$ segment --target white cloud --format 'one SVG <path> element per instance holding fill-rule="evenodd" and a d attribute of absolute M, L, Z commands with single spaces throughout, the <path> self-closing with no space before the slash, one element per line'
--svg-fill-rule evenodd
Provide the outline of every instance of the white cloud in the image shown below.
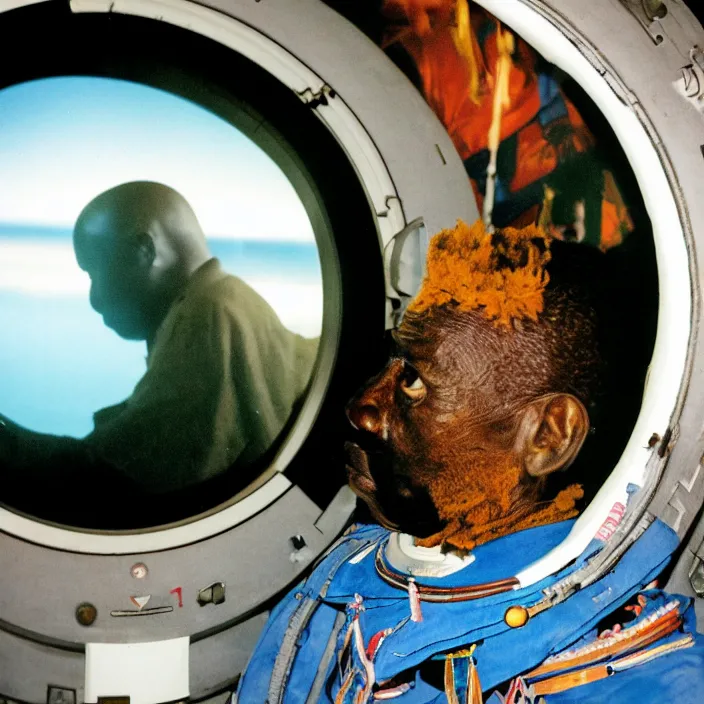
<path fill-rule="evenodd" d="M 322 326 L 323 302 L 323 294 L 320 284 L 290 284 L 263 278 L 242 276 L 242 279 L 247 283 L 269 303 L 276 312 L 282 322 L 288 329 L 307 337 L 320 337 Z"/>
<path fill-rule="evenodd" d="M 20 242 L 10 238 L 0 238 L 0 290 L 36 296 L 83 296 L 87 298 L 90 290 L 90 280 L 87 274 L 78 267 L 71 244 L 37 239 L 24 239 Z"/>

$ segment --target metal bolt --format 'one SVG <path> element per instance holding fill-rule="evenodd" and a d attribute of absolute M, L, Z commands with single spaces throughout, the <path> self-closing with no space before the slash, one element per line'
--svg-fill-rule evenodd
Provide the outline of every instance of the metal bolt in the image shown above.
<path fill-rule="evenodd" d="M 79 624 L 83 626 L 89 626 L 93 624 L 97 617 L 97 611 L 96 607 L 89 603 L 81 603 L 76 610 L 76 618 Z"/>

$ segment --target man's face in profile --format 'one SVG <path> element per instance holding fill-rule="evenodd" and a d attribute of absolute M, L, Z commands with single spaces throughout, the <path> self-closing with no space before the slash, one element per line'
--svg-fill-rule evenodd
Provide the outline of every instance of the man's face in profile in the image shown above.
<path fill-rule="evenodd" d="M 464 550 L 510 532 L 574 517 L 584 493 L 578 482 L 554 492 L 557 482 L 548 482 L 550 475 L 570 467 L 580 451 L 591 425 L 587 409 L 598 385 L 600 370 L 595 312 L 581 292 L 583 270 L 571 266 L 574 249 L 551 248 L 536 227 L 487 233 L 480 220 L 470 227 L 460 221 L 454 229 L 441 231 L 430 243 L 426 278 L 394 336 L 396 346 L 386 367 L 352 399 L 346 413 L 357 432 L 356 443 L 348 446 L 348 471 L 350 484 L 384 526 L 416 536 L 425 546 L 448 544 Z M 546 264 L 557 261 L 557 279 L 548 279 Z"/>
<path fill-rule="evenodd" d="M 455 326 L 451 317 L 420 322 L 405 320 L 394 336 L 396 348 L 384 370 L 369 382 L 350 403 L 347 410 L 351 421 L 359 429 L 358 444 L 348 446 L 348 472 L 351 486 L 368 504 L 376 519 L 388 527 L 423 538 L 438 532 L 443 525 L 441 504 L 455 483 L 468 491 L 456 499 L 464 504 L 463 510 L 470 510 L 467 500 L 485 504 L 487 518 L 500 507 L 492 505 L 499 499 L 491 484 L 504 471 L 511 482 L 512 451 L 510 414 L 502 413 L 491 400 L 492 390 L 486 381 L 489 363 L 472 352 L 471 335 L 479 329 Z"/>
<path fill-rule="evenodd" d="M 388 528 L 415 536 L 423 546 L 446 543 L 464 550 L 508 532 L 574 517 L 584 491 L 575 483 L 548 499 L 544 493 L 549 475 L 570 466 L 581 449 L 589 427 L 589 418 L 583 402 L 563 389 L 551 343 L 560 338 L 543 322 L 515 321 L 513 327 L 498 328 L 478 311 L 460 312 L 452 308 L 437 307 L 420 314 L 407 314 L 394 337 L 396 345 L 387 366 L 352 399 L 346 412 L 357 433 L 356 443 L 348 444 L 348 477 L 353 490 L 367 503 L 376 519 Z"/>
<path fill-rule="evenodd" d="M 90 304 L 102 317 L 105 324 L 123 338 L 133 340 L 142 340 L 147 338 L 149 328 L 147 314 L 149 299 L 149 280 L 140 260 L 139 252 L 131 238 L 109 232 L 91 231 L 91 222 L 83 224 L 74 236 L 74 248 L 79 265 L 91 278 Z"/>

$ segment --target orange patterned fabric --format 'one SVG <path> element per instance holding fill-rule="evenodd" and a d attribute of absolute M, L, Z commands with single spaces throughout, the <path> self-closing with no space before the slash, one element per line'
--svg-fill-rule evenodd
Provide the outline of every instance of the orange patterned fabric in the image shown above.
<path fill-rule="evenodd" d="M 433 0 L 429 3 L 422 0 L 387 0 L 383 8 L 387 16 L 399 18 L 404 11 L 413 30 L 391 28 L 385 40 L 386 45 L 399 40 L 413 58 L 420 74 L 425 97 L 445 126 L 463 159 L 487 147 L 487 139 L 492 116 L 492 106 L 495 82 L 494 74 L 498 53 L 496 41 L 489 41 L 481 47 L 477 38 L 477 25 L 485 20 L 485 15 L 471 6 L 470 27 L 473 54 L 478 76 L 478 103 L 473 101 L 469 88 L 473 80 L 471 63 L 459 52 L 453 37 L 455 0 Z M 514 55 L 514 68 L 511 72 L 509 90 L 510 106 L 503 111 L 501 133 L 502 140 L 534 118 L 540 108 L 540 97 L 534 71 L 535 56 L 522 39 L 517 45 Z M 422 27 L 423 34 L 416 33 L 416 27 Z"/>
<path fill-rule="evenodd" d="M 446 128 L 467 168 L 479 206 L 483 205 L 486 166 L 479 158 L 487 148 L 497 74 L 498 47 L 496 38 L 500 23 L 482 8 L 465 0 L 384 0 L 382 10 L 387 24 L 382 46 L 402 45 L 417 69 L 423 94 Z M 596 141 L 575 106 L 567 99 L 553 78 L 544 74 L 537 53 L 517 36 L 508 85 L 508 100 L 501 113 L 500 141 L 511 141 L 512 167 L 505 173 L 499 168 L 496 201 L 510 220 L 498 224 L 521 226 L 544 204 L 541 183 L 550 181 L 560 199 L 560 179 L 575 179 L 574 171 L 569 177 L 560 173 L 559 167 L 580 158 L 590 159 Z M 571 202 L 560 208 L 576 221 L 551 222 L 550 217 L 543 217 L 541 222 L 551 236 L 562 238 L 569 231 L 579 239 L 589 230 L 588 242 L 604 249 L 620 244 L 634 226 L 613 174 L 606 168 L 592 166 L 584 178 L 584 197 L 574 196 L 574 184 L 569 185 Z M 601 200 L 601 207 L 587 208 L 590 213 L 601 213 L 601 222 L 581 221 L 585 199 Z"/>

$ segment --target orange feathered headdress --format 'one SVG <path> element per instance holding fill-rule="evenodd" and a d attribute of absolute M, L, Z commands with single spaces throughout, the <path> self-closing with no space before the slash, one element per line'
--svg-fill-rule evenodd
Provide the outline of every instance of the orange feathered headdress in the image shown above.
<path fill-rule="evenodd" d="M 455 228 L 443 230 L 431 239 L 427 256 L 427 272 L 420 290 L 408 308 L 410 313 L 420 313 L 430 308 L 450 304 L 462 311 L 478 310 L 489 320 L 497 325 L 510 326 L 514 319 L 536 319 L 543 309 L 543 292 L 550 278 L 544 268 L 550 260 L 549 237 L 535 225 L 520 229 L 508 228 L 488 233 L 480 220 L 470 227 L 459 219 Z"/>

